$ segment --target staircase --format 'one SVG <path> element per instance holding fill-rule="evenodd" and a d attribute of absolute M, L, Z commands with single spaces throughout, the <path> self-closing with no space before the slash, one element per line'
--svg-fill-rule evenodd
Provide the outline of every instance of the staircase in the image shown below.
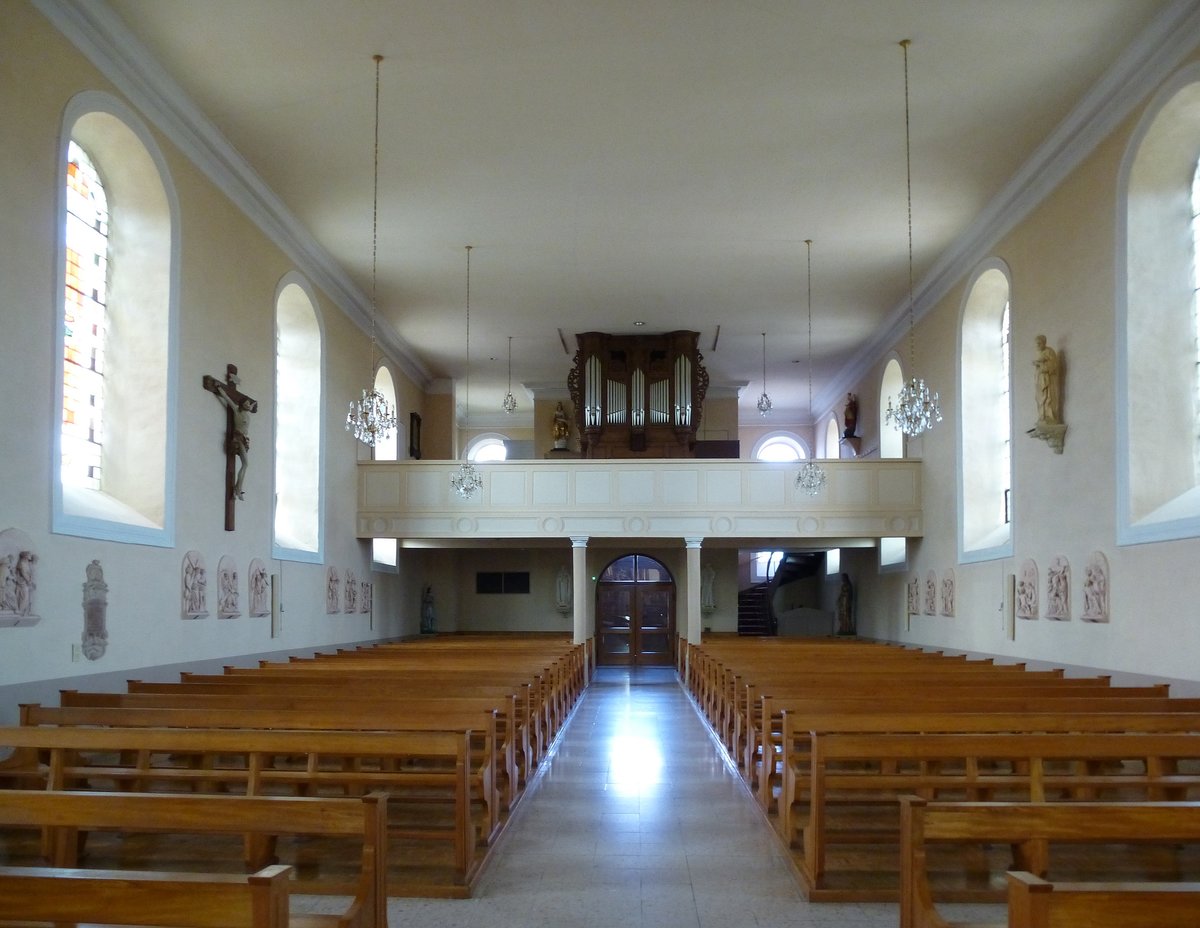
<path fill-rule="evenodd" d="M 773 621 L 770 606 L 772 591 L 770 582 L 764 582 L 740 591 L 738 595 L 738 635 L 743 636 L 769 636 L 774 634 Z"/>

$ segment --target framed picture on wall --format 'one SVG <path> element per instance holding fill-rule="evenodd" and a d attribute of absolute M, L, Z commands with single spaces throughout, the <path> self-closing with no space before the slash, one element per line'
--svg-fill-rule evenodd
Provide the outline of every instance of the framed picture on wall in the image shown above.
<path fill-rule="evenodd" d="M 415 412 L 410 412 L 409 445 L 409 456 L 414 459 L 421 459 L 421 416 Z"/>

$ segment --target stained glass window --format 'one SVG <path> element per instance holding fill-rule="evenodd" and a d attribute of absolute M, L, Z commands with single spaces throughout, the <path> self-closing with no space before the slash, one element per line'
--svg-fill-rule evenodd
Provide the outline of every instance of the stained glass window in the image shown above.
<path fill-rule="evenodd" d="M 97 490 L 101 488 L 104 397 L 104 354 L 106 330 L 106 292 L 109 243 L 109 219 L 107 199 L 98 172 L 84 149 L 73 141 L 69 143 L 66 179 L 66 284 L 64 298 L 64 342 L 62 447 L 62 482 Z"/>

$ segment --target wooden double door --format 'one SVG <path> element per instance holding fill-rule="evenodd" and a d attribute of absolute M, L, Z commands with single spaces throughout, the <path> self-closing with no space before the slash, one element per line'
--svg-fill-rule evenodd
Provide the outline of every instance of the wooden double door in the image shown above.
<path fill-rule="evenodd" d="M 597 585 L 596 621 L 597 631 L 597 664 L 604 666 L 672 666 L 675 632 L 674 583 L 661 565 L 643 556 L 632 555 L 615 562 L 602 574 Z M 634 569 L 622 570 L 613 568 L 630 559 L 636 559 Z"/>

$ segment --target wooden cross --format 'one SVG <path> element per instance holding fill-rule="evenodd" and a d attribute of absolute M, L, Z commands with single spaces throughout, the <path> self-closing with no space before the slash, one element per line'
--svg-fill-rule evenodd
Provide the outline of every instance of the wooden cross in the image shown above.
<path fill-rule="evenodd" d="M 217 396 L 226 409 L 226 433 L 225 452 L 226 456 L 225 531 L 233 531 L 235 527 L 235 500 L 244 499 L 243 487 L 249 447 L 249 415 L 257 412 L 257 401 L 238 390 L 239 381 L 236 365 L 227 364 L 225 380 L 221 381 L 210 375 L 203 375 L 203 388 Z"/>

